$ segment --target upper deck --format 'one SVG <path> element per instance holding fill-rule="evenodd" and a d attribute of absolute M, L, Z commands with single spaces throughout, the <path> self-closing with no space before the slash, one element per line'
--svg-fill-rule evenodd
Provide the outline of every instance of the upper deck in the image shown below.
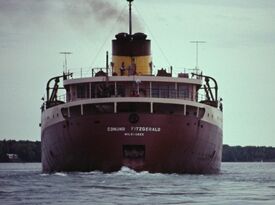
<path fill-rule="evenodd" d="M 83 78 L 72 79 L 68 79 L 64 81 L 64 87 L 66 90 L 66 102 L 76 101 L 81 99 L 94 98 L 126 97 L 145 97 L 166 98 L 183 99 L 193 101 L 197 101 L 197 92 L 202 84 L 202 79 L 197 77 L 198 78 L 189 78 L 187 73 L 182 77 L 151 76 L 132 75 L 128 76 L 103 76 Z"/>
<path fill-rule="evenodd" d="M 215 80 L 211 77 L 195 74 L 181 73 L 176 77 L 157 75 L 136 75 L 114 76 L 110 76 L 100 70 L 102 75 L 98 75 L 87 77 L 73 78 L 71 74 L 55 77 L 49 80 L 47 87 L 47 94 L 46 107 L 50 107 L 67 102 L 74 102 L 85 99 L 108 98 L 124 98 L 135 97 L 152 98 L 175 99 L 180 99 L 207 104 L 214 107 L 219 107 L 220 103 L 217 99 L 217 85 L 211 87 L 209 83 L 209 79 Z M 63 78 L 63 82 L 64 88 L 59 88 L 58 84 L 60 78 Z M 65 94 L 61 95 L 57 94 L 59 89 L 65 89 Z M 55 80 L 55 84 L 52 88 L 50 85 L 53 80 Z M 215 95 L 211 92 L 215 88 Z M 51 89 L 51 96 L 49 94 Z"/>

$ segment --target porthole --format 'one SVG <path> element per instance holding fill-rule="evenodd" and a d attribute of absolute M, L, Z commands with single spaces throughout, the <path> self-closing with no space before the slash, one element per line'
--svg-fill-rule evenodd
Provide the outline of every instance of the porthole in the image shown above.
<path fill-rule="evenodd" d="M 130 123 L 134 124 L 138 122 L 139 121 L 139 117 L 136 113 L 132 113 L 130 114 L 128 119 Z"/>

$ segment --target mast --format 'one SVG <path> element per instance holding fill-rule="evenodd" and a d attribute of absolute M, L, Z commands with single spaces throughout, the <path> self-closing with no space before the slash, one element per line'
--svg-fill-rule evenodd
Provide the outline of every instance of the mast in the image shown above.
<path fill-rule="evenodd" d="M 199 67 L 198 66 L 198 62 L 199 58 L 198 53 L 198 48 L 199 44 L 203 43 L 207 43 L 205 41 L 201 41 L 195 40 L 197 41 L 190 41 L 190 43 L 195 43 L 196 45 L 196 65 L 195 70 L 197 75 L 198 73 Z"/>
<path fill-rule="evenodd" d="M 73 54 L 71 53 L 73 52 L 69 52 L 65 51 L 66 52 L 60 52 L 60 54 L 63 54 L 65 59 L 64 58 L 64 63 L 63 67 L 64 71 L 63 71 L 66 75 L 68 72 L 67 68 L 68 70 L 67 65 L 68 67 L 67 62 L 67 55 Z"/>
<path fill-rule="evenodd" d="M 129 35 L 132 35 L 132 7 L 131 9 L 133 0 L 127 0 L 129 3 Z"/>

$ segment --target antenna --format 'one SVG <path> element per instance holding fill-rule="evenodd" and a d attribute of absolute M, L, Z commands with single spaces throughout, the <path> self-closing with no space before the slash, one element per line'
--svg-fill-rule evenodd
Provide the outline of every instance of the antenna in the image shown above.
<path fill-rule="evenodd" d="M 196 45 L 196 66 L 195 69 L 197 75 L 198 73 L 198 69 L 199 71 L 198 64 L 198 45 L 201 43 L 207 43 L 204 41 L 200 41 L 196 40 L 198 41 L 190 41 L 190 43 L 195 43 Z"/>
<path fill-rule="evenodd" d="M 132 35 L 132 7 L 131 9 L 133 0 L 127 0 L 129 3 L 129 35 Z"/>
<path fill-rule="evenodd" d="M 60 52 L 60 54 L 63 54 L 65 59 L 64 58 L 64 63 L 63 68 L 64 70 L 63 69 L 64 73 L 67 73 L 67 55 L 69 55 L 73 53 L 71 52 Z"/>

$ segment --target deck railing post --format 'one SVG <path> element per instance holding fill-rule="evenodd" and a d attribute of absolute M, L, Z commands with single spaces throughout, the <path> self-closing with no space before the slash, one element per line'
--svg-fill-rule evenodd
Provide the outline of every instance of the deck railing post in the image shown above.
<path fill-rule="evenodd" d="M 186 104 L 184 104 L 184 116 L 186 116 Z"/>
<path fill-rule="evenodd" d="M 149 89 L 149 95 L 151 99 L 152 96 L 152 82 L 150 82 L 149 87 L 150 91 Z"/>
<path fill-rule="evenodd" d="M 117 97 L 117 82 L 115 82 L 115 97 Z"/>
<path fill-rule="evenodd" d="M 175 83 L 175 98 L 178 98 L 177 91 L 177 83 Z"/>
<path fill-rule="evenodd" d="M 90 100 L 91 96 L 91 83 L 89 83 L 89 96 L 88 94 Z"/>
<path fill-rule="evenodd" d="M 114 113 L 117 113 L 117 102 L 114 102 Z"/>
<path fill-rule="evenodd" d="M 81 104 L 81 114 L 83 117 L 83 104 Z"/>
<path fill-rule="evenodd" d="M 71 117 L 70 112 L 70 107 L 68 107 L 68 117 Z"/>

